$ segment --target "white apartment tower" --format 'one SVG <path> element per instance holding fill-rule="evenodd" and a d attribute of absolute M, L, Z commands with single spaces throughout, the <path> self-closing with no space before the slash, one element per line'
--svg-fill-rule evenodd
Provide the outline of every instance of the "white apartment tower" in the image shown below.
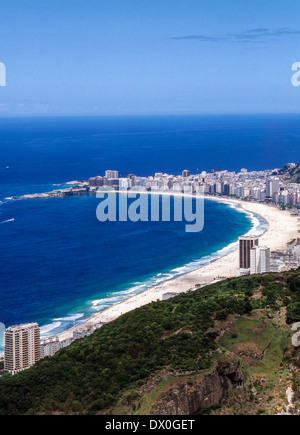
<path fill-rule="evenodd" d="M 269 178 L 266 183 L 266 196 L 270 198 L 273 198 L 273 195 L 279 192 L 280 188 L 280 183 L 278 178 Z"/>
<path fill-rule="evenodd" d="M 4 368 L 12 374 L 14 374 L 27 369 L 34 365 L 41 358 L 40 351 L 40 329 L 38 323 L 30 323 L 10 327 L 5 330 L 5 359 Z"/>
<path fill-rule="evenodd" d="M 108 170 L 105 173 L 105 177 L 108 179 L 118 179 L 119 177 L 119 173 L 118 171 Z"/>
<path fill-rule="evenodd" d="M 266 273 L 271 271 L 270 262 L 270 248 L 266 247 L 260 247 L 256 246 L 251 249 L 250 256 L 250 273 L 253 274 L 261 274 Z"/>

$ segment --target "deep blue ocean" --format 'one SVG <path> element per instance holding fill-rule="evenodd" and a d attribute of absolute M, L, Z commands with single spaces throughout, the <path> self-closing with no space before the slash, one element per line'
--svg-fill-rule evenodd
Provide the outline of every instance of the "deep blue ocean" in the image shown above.
<path fill-rule="evenodd" d="M 96 208 L 99 202 L 95 197 L 85 196 L 65 199 L 7 200 L 6 198 L 23 194 L 50 191 L 55 184 L 104 174 L 105 169 L 119 170 L 122 176 L 131 173 L 143 176 L 153 175 L 156 171 L 180 174 L 186 168 L 193 173 L 214 168 L 220 169 L 239 170 L 243 167 L 253 170 L 281 167 L 288 162 L 299 161 L 300 125 L 299 116 L 185 116 L 137 117 L 0 119 L 0 321 L 8 325 L 36 320 L 43 328 L 43 333 L 56 333 L 100 310 L 154 284 L 186 272 L 227 252 L 239 236 L 248 232 L 255 221 L 253 217 L 227 205 L 205 201 L 205 227 L 201 233 L 185 233 L 183 222 L 101 223 L 96 219 Z"/>

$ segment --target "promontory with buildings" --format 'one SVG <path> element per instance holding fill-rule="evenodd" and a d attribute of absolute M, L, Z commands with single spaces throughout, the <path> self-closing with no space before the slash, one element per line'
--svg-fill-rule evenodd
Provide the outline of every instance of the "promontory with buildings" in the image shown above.
<path fill-rule="evenodd" d="M 183 170 L 182 175 L 174 175 L 163 173 L 157 173 L 153 176 L 145 177 L 133 174 L 129 174 L 123 177 L 115 170 L 107 170 L 104 176 L 96 176 L 86 180 L 69 182 L 64 184 L 71 186 L 63 189 L 58 188 L 50 192 L 45 193 L 31 194 L 12 198 L 15 199 L 25 199 L 59 197 L 65 197 L 90 193 L 95 193 L 99 187 L 107 186 L 122 191 L 130 189 L 134 187 L 142 187 L 152 191 L 167 191 L 179 193 L 184 191 L 185 187 L 194 192 L 200 189 L 204 194 L 223 196 L 251 201 L 256 201 L 270 203 L 277 205 L 283 208 L 300 208 L 300 164 L 291 163 L 286 165 L 281 169 L 276 169 L 250 172 L 246 169 L 243 169 L 239 172 L 224 170 L 213 170 L 210 172 L 203 171 L 196 174 L 191 174 L 189 170 Z"/>

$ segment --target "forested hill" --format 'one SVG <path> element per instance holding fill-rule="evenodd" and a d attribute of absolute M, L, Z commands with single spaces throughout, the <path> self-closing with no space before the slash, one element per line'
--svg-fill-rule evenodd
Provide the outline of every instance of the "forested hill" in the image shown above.
<path fill-rule="evenodd" d="M 242 414 L 273 414 L 285 411 L 287 402 L 286 389 L 290 392 L 290 400 L 297 402 L 300 382 L 298 369 L 300 365 L 299 348 L 293 347 L 291 324 L 300 321 L 300 270 L 281 274 L 269 274 L 231 279 L 185 294 L 164 302 L 156 302 L 129 313 L 106 325 L 89 337 L 77 341 L 51 358 L 44 359 L 29 370 L 13 377 L 6 375 L 0 379 L 0 414 L 93 414 L 99 413 L 122 414 Z M 287 409 L 289 413 L 297 413 L 297 403 Z"/>
<path fill-rule="evenodd" d="M 289 182 L 290 183 L 300 183 L 300 164 L 299 164 L 294 168 L 285 168 L 280 171 L 280 175 L 284 175 L 285 180 Z"/>
<path fill-rule="evenodd" d="M 290 171 L 291 181 L 295 183 L 300 183 L 300 165 L 297 165 L 296 168 L 295 168 Z"/>

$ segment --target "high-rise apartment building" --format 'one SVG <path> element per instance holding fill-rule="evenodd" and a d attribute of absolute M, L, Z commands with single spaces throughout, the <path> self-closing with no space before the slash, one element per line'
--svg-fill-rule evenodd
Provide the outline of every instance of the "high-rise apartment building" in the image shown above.
<path fill-rule="evenodd" d="M 273 195 L 279 192 L 280 188 L 280 184 L 279 179 L 275 178 L 268 178 L 266 184 L 266 196 L 269 198 L 273 198 Z"/>
<path fill-rule="evenodd" d="M 119 177 L 119 172 L 117 171 L 107 170 L 105 173 L 105 177 L 109 179 L 118 179 Z"/>
<path fill-rule="evenodd" d="M 4 368 L 12 374 L 15 374 L 29 368 L 41 359 L 40 342 L 40 329 L 38 323 L 30 323 L 10 327 L 5 330 L 5 357 Z"/>
<path fill-rule="evenodd" d="M 250 272 L 250 253 L 251 249 L 255 246 L 258 246 L 260 240 L 256 237 L 246 236 L 244 237 L 240 237 L 239 240 L 239 255 L 240 269 L 249 270 Z"/>
<path fill-rule="evenodd" d="M 259 273 L 266 273 L 271 271 L 271 253 L 270 248 L 266 247 L 261 247 L 260 250 L 260 258 L 259 269 Z"/>
<path fill-rule="evenodd" d="M 260 247 L 256 246 L 251 249 L 250 254 L 250 273 L 253 274 L 261 274 L 266 273 L 271 271 L 270 262 L 270 248 L 266 247 Z"/>
<path fill-rule="evenodd" d="M 89 186 L 92 187 L 102 187 L 104 185 L 104 181 L 103 177 L 99 176 L 97 177 L 93 177 L 89 179 Z"/>

